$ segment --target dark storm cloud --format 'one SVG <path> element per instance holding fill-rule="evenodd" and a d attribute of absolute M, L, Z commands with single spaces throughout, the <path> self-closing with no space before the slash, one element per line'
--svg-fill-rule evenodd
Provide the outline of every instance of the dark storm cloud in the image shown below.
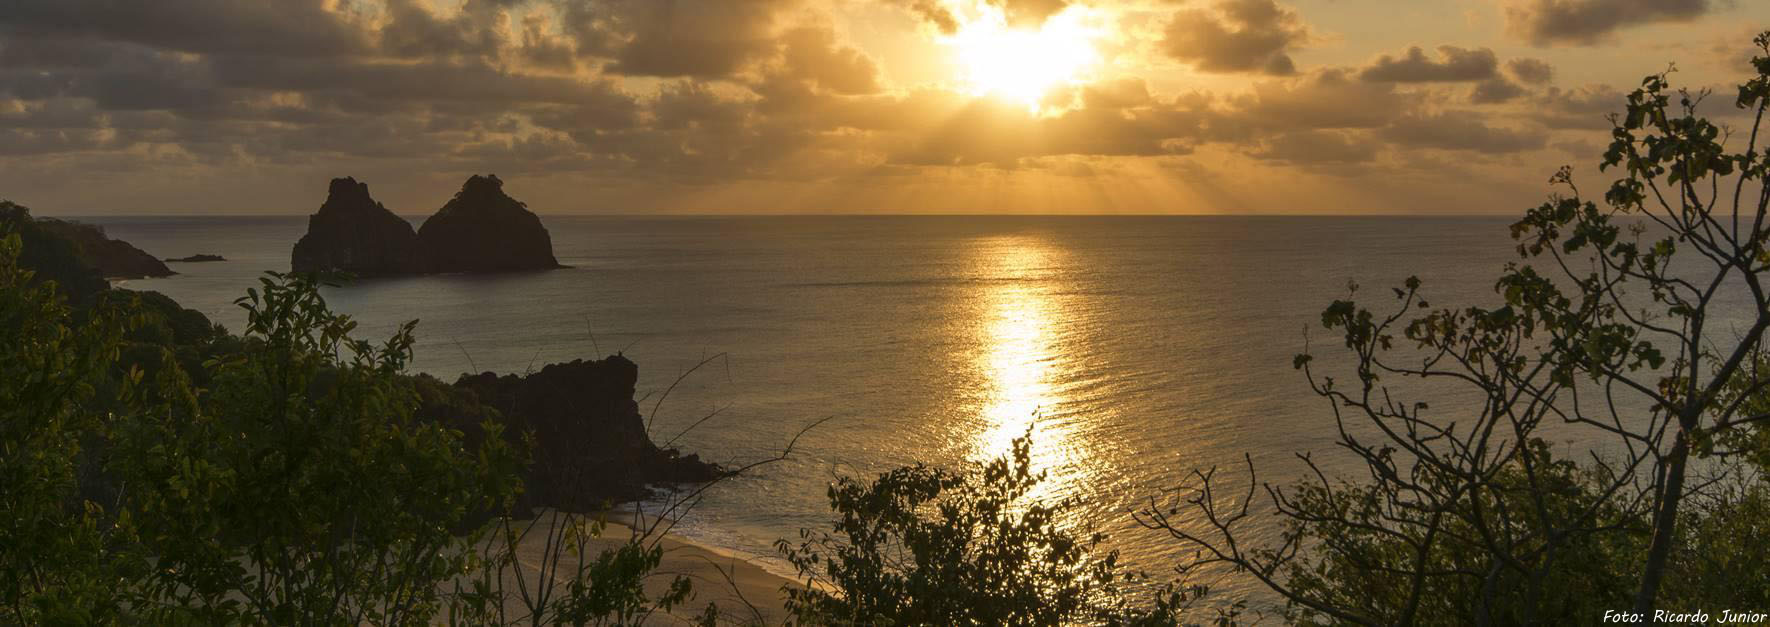
<path fill-rule="evenodd" d="M 1410 47 L 1399 59 L 1385 54 L 1360 72 L 1360 78 L 1367 81 L 1408 83 L 1429 82 L 1464 82 L 1485 80 L 1495 76 L 1499 65 L 1496 57 L 1492 50 L 1485 48 L 1471 50 L 1449 45 L 1437 47 L 1438 60 L 1430 59 L 1419 46 Z"/>
<path fill-rule="evenodd" d="M 502 29 L 508 18 L 499 6 L 483 2 L 468 2 L 457 15 L 449 17 L 436 16 L 418 0 L 384 0 L 390 22 L 380 29 L 379 38 L 381 49 L 384 53 L 401 58 L 496 58 L 505 44 Z"/>
<path fill-rule="evenodd" d="M 1235 99 L 1235 105 L 1243 117 L 1266 128 L 1289 129 L 1353 128 L 1372 128 L 1382 126 L 1417 106 L 1417 96 L 1399 91 L 1390 83 L 1376 83 L 1354 79 L 1350 71 L 1343 69 L 1325 69 L 1297 79 L 1256 83 L 1251 94 Z"/>
<path fill-rule="evenodd" d="M 1608 130 L 1613 127 L 1608 118 L 1622 109 L 1625 98 L 1624 92 L 1607 85 L 1599 85 L 1567 89 L 1550 88 L 1532 102 L 1531 116 L 1539 122 L 1554 129 Z"/>
<path fill-rule="evenodd" d="M 546 70 L 569 73 L 578 69 L 578 63 L 575 44 L 567 37 L 555 35 L 549 31 L 550 21 L 545 15 L 531 15 L 524 18 L 521 30 L 521 42 L 518 52 L 521 59 L 529 65 Z"/>
<path fill-rule="evenodd" d="M 749 103 L 721 95 L 703 83 L 689 82 L 679 82 L 664 86 L 650 108 L 654 119 L 653 128 L 671 130 L 694 128 L 711 129 L 726 132 L 743 127 L 749 115 Z"/>
<path fill-rule="evenodd" d="M 571 42 L 577 55 L 584 57 L 609 57 L 626 41 L 623 22 L 623 12 L 607 2 L 588 0 L 558 0 L 555 4 L 558 27 Z"/>
<path fill-rule="evenodd" d="M 0 12 L 0 32 L 45 37 L 81 38 L 134 43 L 169 50 L 198 53 L 269 54 L 292 56 L 335 56 L 361 53 L 372 47 L 367 31 L 348 14 L 327 10 L 324 0 L 243 1 L 239 0 L 186 0 L 151 2 L 96 0 L 7 0 Z"/>
<path fill-rule="evenodd" d="M 108 148 L 114 144 L 101 132 L 81 129 L 14 129 L 0 128 L 0 156 L 35 156 L 88 151 Z"/>
<path fill-rule="evenodd" d="M 149 146 L 139 165 L 145 168 L 168 158 L 267 163 L 311 162 L 313 154 L 445 163 L 462 160 L 460 147 L 504 144 L 512 156 L 537 155 L 561 145 L 522 129 L 551 124 L 589 133 L 634 128 L 644 115 L 640 101 L 606 78 L 571 75 L 578 54 L 563 25 L 536 23 L 556 4 L 546 1 L 472 0 L 444 14 L 416 2 L 393 0 L 368 18 L 313 2 L 181 2 L 105 4 L 106 11 L 86 2 L 39 3 L 31 0 L 0 14 L 0 128 L 12 129 L 10 154 L 84 153 Z M 520 32 L 512 28 L 512 7 L 527 7 Z M 518 42 L 504 35 L 521 32 Z"/>
<path fill-rule="evenodd" d="M 440 102 L 475 103 L 483 105 L 516 105 L 528 103 L 590 104 L 623 109 L 632 98 L 607 81 L 520 73 L 478 63 L 463 64 L 438 61 L 411 63 L 380 62 L 332 63 L 285 59 L 227 58 L 214 63 L 214 76 L 219 83 L 228 87 L 320 93 L 341 92 L 372 100 L 415 103 Z"/>
<path fill-rule="evenodd" d="M 999 7 L 1010 24 L 1019 27 L 1035 28 L 1053 15 L 1062 11 L 1070 4 L 1070 0 L 987 0 L 989 4 Z M 882 0 L 887 3 L 903 8 L 943 33 L 950 34 L 955 33 L 959 25 L 959 19 L 948 6 L 939 0 Z"/>
<path fill-rule="evenodd" d="M 100 67 L 112 60 L 121 46 L 105 42 L 96 42 L 84 39 L 73 39 L 11 32 L 0 34 L 0 68 L 25 68 L 39 70 L 88 69 Z"/>
<path fill-rule="evenodd" d="M 1301 165 L 1343 164 L 1368 162 L 1375 159 L 1380 149 L 1379 143 L 1371 140 L 1364 134 L 1356 132 L 1317 130 L 1304 130 L 1283 133 L 1260 141 L 1247 149 L 1245 153 L 1257 159 Z"/>
<path fill-rule="evenodd" d="M 1470 101 L 1476 104 L 1497 104 L 1511 101 L 1527 93 L 1522 87 L 1502 77 L 1496 77 L 1478 83 L 1471 92 Z"/>
<path fill-rule="evenodd" d="M 110 110 L 141 110 L 164 109 L 194 111 L 212 109 L 226 97 L 212 81 L 207 63 L 183 59 L 162 53 L 143 51 L 139 54 L 121 55 L 112 63 L 97 71 L 85 75 L 72 95 L 92 97 L 100 108 Z"/>
<path fill-rule="evenodd" d="M 1538 59 L 1530 58 L 1517 58 L 1507 62 L 1506 67 L 1509 74 L 1513 77 L 1522 82 L 1535 85 L 1545 84 L 1551 81 L 1554 75 L 1554 68 L 1548 63 Z"/>
<path fill-rule="evenodd" d="M 828 26 L 802 26 L 787 31 L 780 37 L 784 50 L 784 70 L 788 75 L 808 81 L 834 93 L 849 95 L 871 94 L 880 90 L 877 68 L 871 59 L 854 48 L 839 45 L 835 34 Z"/>
<path fill-rule="evenodd" d="M 1091 109 L 1123 109 L 1146 106 L 1154 102 L 1144 80 L 1140 78 L 1124 78 L 1116 80 L 1092 84 L 1084 87 L 1081 94 L 1084 105 Z"/>
<path fill-rule="evenodd" d="M 778 13 L 789 0 L 631 0 L 615 3 L 622 12 L 613 19 L 632 35 L 614 51 L 614 61 L 606 70 L 617 74 L 645 76 L 719 78 L 733 75 L 771 52 L 775 45 L 772 33 Z"/>
<path fill-rule="evenodd" d="M 1498 154 L 1513 153 L 1542 148 L 1546 143 L 1547 132 L 1497 127 L 1489 124 L 1483 116 L 1470 112 L 1452 111 L 1434 115 L 1402 118 L 1378 132 L 1382 138 L 1399 145 Z"/>
<path fill-rule="evenodd" d="M 1220 0 L 1211 8 L 1188 8 L 1177 11 L 1167 25 L 1161 44 L 1162 52 L 1205 72 L 1257 72 L 1272 75 L 1288 75 L 1295 72 L 1295 65 L 1288 52 L 1308 39 L 1308 32 L 1296 13 L 1279 5 L 1273 0 Z"/>
<path fill-rule="evenodd" d="M 939 31 L 945 34 L 954 34 L 958 27 L 958 18 L 943 4 L 938 0 L 885 0 L 908 11 L 932 25 Z"/>
<path fill-rule="evenodd" d="M 130 44 L 88 43 L 88 51 L 77 59 L 58 55 L 54 60 L 36 56 L 25 60 L 11 54 L 0 54 L 0 95 L 30 101 L 74 97 L 92 99 L 100 109 L 118 110 L 175 109 L 195 111 L 211 111 L 228 97 L 210 80 L 208 64 L 204 60 Z M 8 40 L 0 44 L 9 52 L 31 47 L 40 52 L 57 46 L 44 46 L 29 38 Z"/>
<path fill-rule="evenodd" d="M 1710 0 L 1518 0 L 1506 8 L 1507 29 L 1511 34 L 1539 46 L 1562 44 L 1571 45 L 1591 45 L 1604 41 L 1617 31 L 1625 27 L 1658 22 L 1688 21 L 1704 15 L 1714 7 Z"/>
<path fill-rule="evenodd" d="M 102 123 L 101 113 L 81 101 L 73 99 L 57 99 L 28 104 L 19 101 L 11 108 L 0 108 L 0 128 L 15 129 L 91 129 Z"/>

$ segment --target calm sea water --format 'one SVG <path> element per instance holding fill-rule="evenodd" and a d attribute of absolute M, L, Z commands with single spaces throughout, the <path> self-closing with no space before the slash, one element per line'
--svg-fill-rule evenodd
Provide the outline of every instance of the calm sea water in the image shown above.
<path fill-rule="evenodd" d="M 1159 573 L 1173 565 L 1181 546 L 1138 529 L 1127 513 L 1180 482 L 1195 468 L 1241 464 L 1245 452 L 1275 479 L 1301 472 L 1294 453 L 1312 451 L 1331 468 L 1348 470 L 1332 447 L 1331 413 L 1290 364 L 1312 326 L 1317 353 L 1332 353 L 1337 339 L 1319 328 L 1319 311 L 1357 280 L 1366 299 L 1381 300 L 1410 273 L 1421 276 L 1439 304 L 1495 302 L 1491 281 L 1514 254 L 1504 218 L 954 217 L 546 217 L 563 271 L 501 276 L 446 276 L 370 281 L 325 292 L 331 305 L 360 319 L 365 336 L 384 336 L 403 320 L 420 319 L 415 368 L 449 380 L 468 370 L 520 371 L 546 363 L 622 352 L 639 363 L 655 440 L 731 465 L 774 455 L 804 424 L 834 417 L 804 437 L 791 458 L 718 488 L 686 518 L 680 533 L 767 563 L 773 542 L 828 519 L 824 487 L 834 476 L 867 474 L 919 461 L 946 467 L 999 454 L 1030 429 L 1037 464 L 1051 473 L 1043 495 L 1081 498 L 1085 506 L 1071 523 L 1105 531 L 1131 564 Z M 237 330 L 242 317 L 231 303 L 265 270 L 287 270 L 289 250 L 306 225 L 303 217 L 88 218 L 159 257 L 222 253 L 227 263 L 175 264 L 179 277 L 129 282 L 130 288 L 159 290 Z M 691 375 L 654 411 L 654 402 L 684 370 L 717 353 L 726 355 Z M 716 410 L 719 415 L 685 434 L 687 426 Z"/>

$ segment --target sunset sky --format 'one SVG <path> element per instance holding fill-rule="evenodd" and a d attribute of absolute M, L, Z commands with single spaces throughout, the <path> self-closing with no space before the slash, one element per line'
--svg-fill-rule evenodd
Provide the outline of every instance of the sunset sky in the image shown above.
<path fill-rule="evenodd" d="M 1747 72 L 1753 34 L 1770 26 L 1770 0 L 814 0 L 5 0 L 0 3 L 0 195 L 48 214 L 311 213 L 334 176 L 354 175 L 395 212 L 425 215 L 440 206 L 469 173 L 497 173 L 510 193 L 540 212 L 819 213 L 1515 213 L 1540 199 L 1556 166 L 1573 163 L 1592 181 L 1612 112 L 1641 77 L 1676 62 L 1678 84 L 1718 89 L 1706 110 L 1740 124 L 1731 89 Z"/>

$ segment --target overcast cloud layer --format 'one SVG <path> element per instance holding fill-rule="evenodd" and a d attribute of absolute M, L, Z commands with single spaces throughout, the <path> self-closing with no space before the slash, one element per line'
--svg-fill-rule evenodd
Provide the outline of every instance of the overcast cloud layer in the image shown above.
<path fill-rule="evenodd" d="M 1722 87 L 1742 78 L 1752 32 L 1770 27 L 1770 3 L 1716 0 L 1432 0 L 1402 11 L 1377 0 L 1097 0 L 1083 4 L 1100 35 L 1100 63 L 1083 79 L 1050 91 L 1037 107 L 974 94 L 964 86 L 943 42 L 980 6 L 1000 9 L 1017 28 L 1034 28 L 1073 8 L 1061 0 L 164 0 L 8 0 L 0 11 L 0 194 L 48 213 L 311 212 L 332 176 L 355 175 L 397 212 L 434 211 L 468 173 L 498 173 L 514 194 L 545 212 L 1148 212 L 1513 213 L 1541 196 L 1556 165 L 1595 163 L 1610 113 L 1640 77 L 1678 61 L 1680 83 Z M 1713 113 L 1729 114 L 1727 98 L 1714 98 Z"/>

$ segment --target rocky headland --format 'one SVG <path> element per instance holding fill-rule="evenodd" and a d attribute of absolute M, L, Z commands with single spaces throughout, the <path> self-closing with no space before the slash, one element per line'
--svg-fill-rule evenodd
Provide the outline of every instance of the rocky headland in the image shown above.
<path fill-rule="evenodd" d="M 108 237 L 101 227 L 85 223 L 48 218 L 38 218 L 38 223 L 44 229 L 55 234 L 70 243 L 77 255 L 87 262 L 105 279 L 135 279 L 172 276 L 176 273 L 155 257 L 124 241 Z"/>
<path fill-rule="evenodd" d="M 525 204 L 503 193 L 503 182 L 494 175 L 471 176 L 454 197 L 414 231 L 409 223 L 369 197 L 367 185 L 352 178 L 333 179 L 327 200 L 310 219 L 308 232 L 296 243 L 290 265 L 295 272 L 345 272 L 361 276 L 389 276 L 465 272 L 508 272 L 561 268 L 554 256 L 549 233 L 539 219 Z"/>
<path fill-rule="evenodd" d="M 98 226 L 49 218 L 34 218 L 26 207 L 7 201 L 0 201 L 0 233 L 14 234 L 21 239 L 20 264 L 33 270 L 37 281 L 54 281 L 62 294 L 74 303 L 86 303 L 109 288 L 107 279 L 124 279 L 169 276 L 175 273 L 150 255 L 125 242 L 108 238 Z"/>
<path fill-rule="evenodd" d="M 479 432 L 478 423 L 493 415 L 514 443 L 519 443 L 523 434 L 531 435 L 533 462 L 525 479 L 525 493 L 520 508 L 549 507 L 569 511 L 587 511 L 650 497 L 650 485 L 660 483 L 701 483 L 719 478 L 725 472 L 718 465 L 656 445 L 649 436 L 634 396 L 639 366 L 623 356 L 616 355 L 593 361 L 581 360 L 548 365 L 526 376 L 486 372 L 461 376 L 447 391 L 420 388 L 425 401 L 420 417 L 442 420 L 471 435 Z"/>

